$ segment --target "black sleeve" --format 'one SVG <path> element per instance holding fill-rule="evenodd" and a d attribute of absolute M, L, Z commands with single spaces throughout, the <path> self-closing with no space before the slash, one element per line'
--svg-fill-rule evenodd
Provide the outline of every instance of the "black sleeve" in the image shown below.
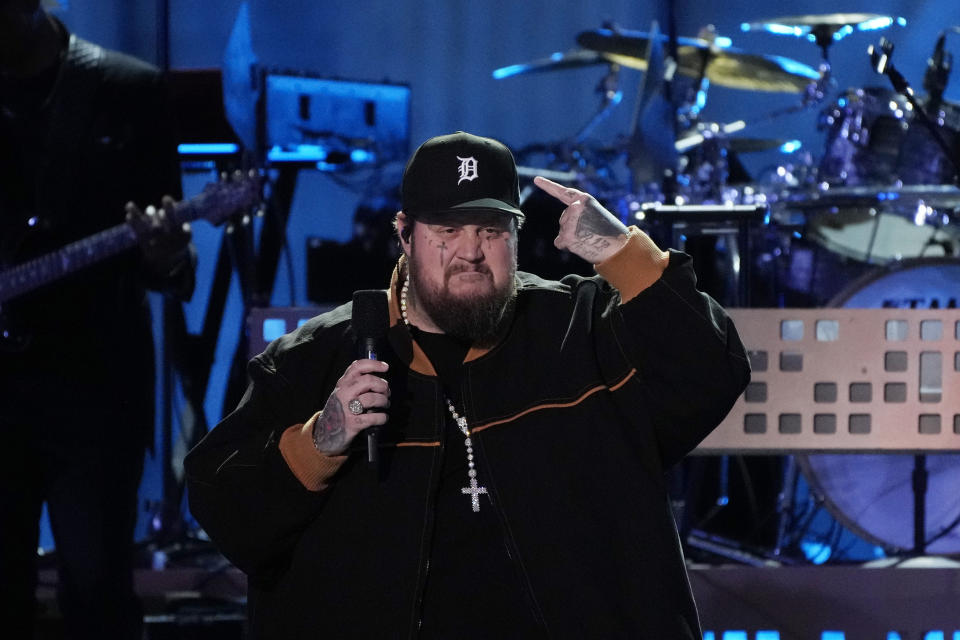
<path fill-rule="evenodd" d="M 264 360 L 266 356 L 259 356 L 249 364 L 250 383 L 238 407 L 211 431 L 187 456 L 184 463 L 191 512 L 225 556 L 254 579 L 266 579 L 282 570 L 304 527 L 320 512 L 325 495 L 306 490 L 289 469 L 278 448 L 280 436 L 285 429 L 309 418 L 290 409 L 303 401 L 293 397 L 290 384 Z"/>
<path fill-rule="evenodd" d="M 642 401 L 642 411 L 647 413 L 653 425 L 661 459 L 666 467 L 672 465 L 689 452 L 721 422 L 749 382 L 750 368 L 744 347 L 731 320 L 720 305 L 708 295 L 696 290 L 696 280 L 690 256 L 671 251 L 669 265 L 660 279 L 633 299 L 621 305 L 615 296 L 605 314 L 621 350 L 638 372 L 629 382 L 629 392 L 635 392 Z"/>

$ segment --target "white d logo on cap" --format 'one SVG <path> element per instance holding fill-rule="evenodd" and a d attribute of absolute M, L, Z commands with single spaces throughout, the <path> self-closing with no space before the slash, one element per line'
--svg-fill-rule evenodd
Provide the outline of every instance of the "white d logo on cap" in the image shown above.
<path fill-rule="evenodd" d="M 478 177 L 477 170 L 477 160 L 473 157 L 462 158 L 458 156 L 457 159 L 460 160 L 459 170 L 459 176 L 458 185 L 465 180 L 468 181 L 472 181 Z"/>

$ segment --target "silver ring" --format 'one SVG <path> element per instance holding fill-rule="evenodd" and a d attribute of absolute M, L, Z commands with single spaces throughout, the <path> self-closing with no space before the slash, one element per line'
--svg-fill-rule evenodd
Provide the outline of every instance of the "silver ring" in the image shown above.
<path fill-rule="evenodd" d="M 362 403 L 359 398 L 355 398 L 348 403 L 348 408 L 351 413 L 355 415 L 359 415 L 363 413 L 365 409 Z"/>

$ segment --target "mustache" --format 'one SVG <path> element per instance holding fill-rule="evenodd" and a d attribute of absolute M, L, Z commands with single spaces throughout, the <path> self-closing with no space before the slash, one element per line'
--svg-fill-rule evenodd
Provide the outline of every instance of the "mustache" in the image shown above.
<path fill-rule="evenodd" d="M 492 272 L 488 265 L 481 263 L 477 264 L 463 263 L 459 263 L 451 266 L 446 272 L 446 277 L 448 278 L 459 273 L 482 273 L 488 275 L 492 275 Z"/>

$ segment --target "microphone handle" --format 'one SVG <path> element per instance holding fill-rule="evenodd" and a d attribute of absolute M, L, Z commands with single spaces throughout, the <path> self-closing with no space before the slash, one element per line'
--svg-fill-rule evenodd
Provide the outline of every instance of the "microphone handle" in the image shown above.
<path fill-rule="evenodd" d="M 371 426 L 365 430 L 367 449 L 367 460 L 370 466 L 377 467 L 379 459 L 379 449 L 378 445 L 379 431 L 379 426 Z M 365 359 L 378 360 L 376 349 L 376 339 L 367 337 L 361 340 L 360 349 L 360 357 Z"/>

